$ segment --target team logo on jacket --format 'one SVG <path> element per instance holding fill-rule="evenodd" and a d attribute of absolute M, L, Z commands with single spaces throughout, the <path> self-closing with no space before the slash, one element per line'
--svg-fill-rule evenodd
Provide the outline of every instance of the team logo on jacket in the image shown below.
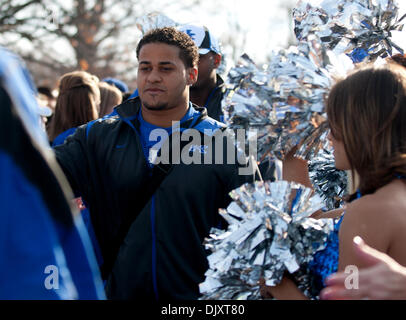
<path fill-rule="evenodd" d="M 207 154 L 207 152 L 208 146 L 206 145 L 191 145 L 189 149 L 189 153 L 194 153 L 196 151 L 200 152 L 202 154 Z"/>

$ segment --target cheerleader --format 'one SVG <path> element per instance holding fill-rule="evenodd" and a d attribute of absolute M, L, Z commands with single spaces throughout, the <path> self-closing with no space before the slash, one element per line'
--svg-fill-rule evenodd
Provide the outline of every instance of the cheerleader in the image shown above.
<path fill-rule="evenodd" d="M 335 166 L 341 170 L 351 170 L 354 180 L 354 193 L 349 196 L 345 211 L 337 220 L 334 231 L 329 238 L 325 249 L 317 253 L 309 267 L 314 276 L 317 289 L 322 290 L 327 277 L 337 271 L 345 272 L 348 267 L 357 270 L 367 266 L 364 260 L 360 258 L 353 249 L 353 238 L 359 236 L 372 247 L 386 254 L 401 265 L 406 265 L 406 253 L 404 246 L 406 239 L 406 125 L 406 70 L 400 66 L 390 63 L 383 66 L 369 66 L 357 70 L 343 80 L 337 82 L 330 92 L 327 102 L 327 112 L 330 129 L 329 138 L 334 148 Z M 277 299 L 305 299 L 304 295 L 289 278 L 285 277 L 281 283 L 274 287 L 262 287 L 263 296 L 271 296 Z"/>

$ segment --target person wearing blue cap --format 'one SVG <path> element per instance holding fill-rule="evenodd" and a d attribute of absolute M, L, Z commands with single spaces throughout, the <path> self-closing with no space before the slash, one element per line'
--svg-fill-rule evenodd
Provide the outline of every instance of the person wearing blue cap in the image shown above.
<path fill-rule="evenodd" d="M 224 116 L 222 108 L 222 101 L 225 91 L 225 85 L 223 80 L 217 72 L 222 60 L 222 56 L 218 40 L 213 35 L 206 26 L 188 25 L 182 25 L 177 29 L 189 35 L 195 43 L 198 48 L 199 57 L 198 72 L 198 77 L 197 82 L 190 87 L 190 101 L 199 106 L 206 108 L 208 116 L 220 122 L 224 122 Z M 276 170 L 275 163 L 267 158 L 259 164 L 260 171 L 264 179 L 274 181 L 276 178 Z"/>
<path fill-rule="evenodd" d="M 190 101 L 198 106 L 205 107 L 207 110 L 208 116 L 217 120 L 223 122 L 223 114 L 221 104 L 225 88 L 223 79 L 217 74 L 217 70 L 221 63 L 222 57 L 218 41 L 208 29 L 207 27 L 194 25 L 181 25 L 179 30 L 189 35 L 195 43 L 198 48 L 199 57 L 198 74 L 198 78 L 196 83 L 190 87 Z"/>
<path fill-rule="evenodd" d="M 101 79 L 101 82 L 105 82 L 109 84 L 114 86 L 119 89 L 122 93 L 123 94 L 127 93 L 129 90 L 128 86 L 122 81 L 118 79 L 109 77 Z"/>

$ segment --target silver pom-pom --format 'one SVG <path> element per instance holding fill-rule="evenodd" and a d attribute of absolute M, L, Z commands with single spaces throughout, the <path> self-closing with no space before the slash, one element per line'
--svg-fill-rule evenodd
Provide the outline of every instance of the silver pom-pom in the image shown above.
<path fill-rule="evenodd" d="M 179 24 L 165 15 L 158 12 L 152 12 L 139 18 L 136 21 L 137 28 L 141 31 L 143 35 L 149 31 L 153 29 L 167 27 L 177 27 Z"/>
<path fill-rule="evenodd" d="M 258 280 L 263 277 L 267 285 L 276 285 L 282 280 L 283 274 L 287 271 L 300 282 L 300 287 L 308 297 L 313 297 L 310 288 L 310 275 L 305 272 L 306 266 L 312 259 L 315 252 L 324 249 L 327 238 L 333 228 L 333 219 L 322 219 L 318 220 L 310 218 L 311 214 L 323 207 L 320 197 L 312 195 L 312 190 L 301 185 L 285 181 L 276 182 L 257 182 L 253 184 L 246 184 L 229 193 L 233 200 L 226 210 L 220 210 L 220 213 L 229 224 L 227 231 L 212 228 L 210 237 L 205 240 L 205 247 L 213 252 L 208 258 L 209 266 L 205 281 L 200 284 L 201 299 L 260 299 Z"/>
<path fill-rule="evenodd" d="M 332 152 L 332 149 L 327 143 L 324 148 L 315 157 L 310 160 L 308 165 L 309 169 L 309 176 L 315 190 L 324 201 L 327 210 L 332 210 L 340 207 L 343 203 L 343 197 L 347 191 L 347 186 L 348 180 L 346 171 L 336 169 L 335 164 L 334 156 Z"/>
<path fill-rule="evenodd" d="M 403 54 L 403 50 L 391 41 L 391 31 L 401 31 L 403 27 L 402 21 L 405 15 L 399 18 L 398 7 L 395 0 L 325 0 L 318 6 L 312 6 L 310 2 L 306 1 L 299 1 L 296 7 L 293 11 L 295 26 L 295 33 L 298 40 L 302 42 L 308 41 L 310 36 L 316 35 L 320 39 L 323 46 L 339 55 L 344 52 L 356 63 L 363 61 L 373 62 L 376 58 L 391 56 L 394 48 L 398 51 Z"/>
<path fill-rule="evenodd" d="M 326 129 L 324 109 L 324 100 L 332 82 L 329 72 L 323 67 L 328 64 L 328 57 L 317 42 L 302 45 L 297 48 L 292 47 L 289 51 L 282 50 L 273 54 L 267 68 L 259 68 L 245 54 L 240 60 L 236 67 L 230 70 L 227 81 L 227 91 L 222 102 L 226 122 L 229 128 L 234 130 L 243 128 L 248 133 L 256 132 L 257 138 L 257 158 L 261 162 L 269 153 L 281 159 L 294 147 L 298 145 L 302 146 L 298 151 L 296 156 L 308 159 L 318 152 L 324 142 L 318 139 Z M 249 142 L 249 137 L 245 140 Z"/>

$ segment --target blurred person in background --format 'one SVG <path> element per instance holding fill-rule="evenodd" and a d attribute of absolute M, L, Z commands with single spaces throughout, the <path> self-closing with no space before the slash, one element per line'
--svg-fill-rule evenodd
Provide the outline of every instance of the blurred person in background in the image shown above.
<path fill-rule="evenodd" d="M 59 82 L 59 93 L 56 104 L 54 115 L 49 126 L 48 133 L 49 139 L 53 146 L 63 143 L 66 137 L 74 133 L 77 127 L 95 119 L 99 118 L 100 92 L 97 77 L 84 71 L 73 71 L 62 76 Z"/>
<path fill-rule="evenodd" d="M 93 299 L 105 299 L 103 287 L 89 238 L 81 218 L 76 208 L 70 206 L 68 200 L 72 192 L 49 146 L 46 134 L 40 126 L 40 116 L 42 112 L 36 101 L 36 90 L 26 69 L 19 58 L 9 51 L 0 47 L 0 143 L 0 216 L 2 222 L 0 228 L 1 245 L 0 256 L 0 299 Z"/>
<path fill-rule="evenodd" d="M 220 122 L 224 122 L 224 116 L 222 108 L 222 102 L 225 91 L 225 85 L 223 80 L 217 72 L 222 60 L 222 56 L 219 43 L 217 39 L 205 26 L 189 25 L 182 25 L 178 29 L 190 36 L 198 48 L 199 57 L 198 68 L 198 78 L 195 84 L 190 86 L 189 93 L 191 102 L 199 106 L 206 108 L 208 116 Z M 258 164 L 263 179 L 273 181 L 277 178 L 278 164 L 267 158 Z"/>
<path fill-rule="evenodd" d="M 208 116 L 218 121 L 224 122 L 221 104 L 224 92 L 224 80 L 217 74 L 217 70 L 221 63 L 222 57 L 219 44 L 217 40 L 209 30 L 204 26 L 188 25 L 184 25 L 179 28 L 179 30 L 189 35 L 195 43 L 198 48 L 199 55 L 198 72 L 198 77 L 197 82 L 190 87 L 190 101 L 198 106 L 205 107 L 207 110 Z"/>
<path fill-rule="evenodd" d="M 107 84 L 109 83 L 103 82 L 99 82 L 98 87 L 99 85 L 100 95 L 100 109 L 99 116 L 100 118 L 113 112 L 113 108 L 118 105 L 122 103 L 123 97 L 122 93 L 117 87 Z"/>
<path fill-rule="evenodd" d="M 38 93 L 37 98 L 38 104 L 43 107 L 44 111 L 41 118 L 43 123 L 43 125 L 46 131 L 48 131 L 50 122 L 51 122 L 55 109 L 57 93 L 46 86 L 40 86 L 36 88 Z M 50 109 L 47 112 L 46 109 Z"/>
<path fill-rule="evenodd" d="M 53 90 L 46 86 L 40 86 L 38 87 L 37 88 L 38 94 L 41 99 L 42 100 L 46 101 L 46 106 L 48 107 L 54 112 L 56 104 L 56 95 Z"/>
<path fill-rule="evenodd" d="M 36 101 L 37 101 L 40 118 L 41 128 L 45 131 L 46 131 L 49 124 L 50 119 L 51 119 L 53 114 L 53 110 L 49 107 L 48 106 L 48 101 L 45 96 L 39 93 L 37 93 L 36 97 Z"/>
<path fill-rule="evenodd" d="M 89 73 L 82 71 L 73 71 L 62 76 L 59 82 L 59 92 L 54 115 L 50 124 L 48 132 L 49 139 L 53 147 L 64 143 L 67 137 L 75 133 L 78 127 L 91 121 L 99 118 L 100 98 L 99 81 L 97 77 Z M 81 195 L 77 194 L 74 202 L 80 211 L 91 240 L 98 263 L 101 266 L 102 260 L 98 243 L 96 239 L 86 203 L 83 202 Z"/>
<path fill-rule="evenodd" d="M 109 84 L 119 89 L 122 95 L 122 101 L 125 101 L 131 94 L 127 85 L 127 84 L 120 80 L 115 78 L 110 77 L 106 77 L 101 80 L 101 82 L 104 82 Z"/>

